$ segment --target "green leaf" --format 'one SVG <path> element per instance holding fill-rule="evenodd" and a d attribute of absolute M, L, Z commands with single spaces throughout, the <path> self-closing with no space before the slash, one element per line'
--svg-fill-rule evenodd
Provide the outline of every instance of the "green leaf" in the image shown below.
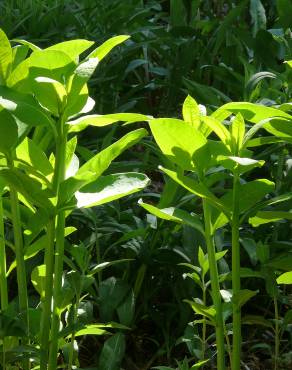
<path fill-rule="evenodd" d="M 119 306 L 117 309 L 117 313 L 119 318 L 119 323 L 120 321 L 123 325 L 130 326 L 133 320 L 135 312 L 135 296 L 133 290 L 131 289 L 129 293 L 125 299 Z"/>
<path fill-rule="evenodd" d="M 100 46 L 88 55 L 87 59 L 92 58 L 97 58 L 99 62 L 115 47 L 129 39 L 130 36 L 126 35 L 120 35 L 111 38 L 107 40 Z"/>
<path fill-rule="evenodd" d="M 110 202 L 133 193 L 140 191 L 149 184 L 150 180 L 147 176 L 139 173 L 129 172 L 131 173 L 127 173 L 115 174 L 106 176 L 102 176 L 92 183 L 88 184 L 79 191 L 74 194 L 77 200 L 77 208 L 90 207 L 95 206 Z"/>
<path fill-rule="evenodd" d="M 66 41 L 59 43 L 58 43 L 47 48 L 44 50 L 51 50 L 60 51 L 69 55 L 71 59 L 76 60 L 79 56 L 81 54 L 92 46 L 94 43 L 93 41 L 89 41 L 84 39 L 76 39 L 72 40 Z"/>
<path fill-rule="evenodd" d="M 119 121 L 128 122 L 146 121 L 149 120 L 149 117 L 141 114 L 131 113 L 116 113 L 118 114 L 98 115 L 92 115 L 84 116 L 66 123 L 70 125 L 69 132 L 79 132 L 85 129 L 89 125 L 93 126 L 100 127 L 106 126 Z"/>
<path fill-rule="evenodd" d="M 6 81 L 10 73 L 13 58 L 12 53 L 12 49 L 9 41 L 6 35 L 2 29 L 0 29 L 0 83 L 2 84 L 6 84 Z"/>
<path fill-rule="evenodd" d="M 189 95 L 188 95 L 185 100 L 183 104 L 183 111 L 182 109 L 183 117 L 184 121 L 189 123 L 199 131 L 206 137 L 210 134 L 212 130 L 205 124 L 201 118 L 202 114 L 200 107 L 195 100 Z"/>
<path fill-rule="evenodd" d="M 31 280 L 34 287 L 40 295 L 42 299 L 43 297 L 44 299 L 45 291 L 45 285 L 46 271 L 46 267 L 45 265 L 41 265 L 34 268 L 31 274 Z"/>
<path fill-rule="evenodd" d="M 210 361 L 209 359 L 205 359 L 207 360 L 203 360 L 198 362 L 191 367 L 190 370 L 195 370 L 200 368 Z"/>
<path fill-rule="evenodd" d="M 277 9 L 279 17 L 279 21 L 281 26 L 286 29 L 291 27 L 291 19 L 292 9 L 292 5 L 290 0 L 278 0 L 276 1 L 277 7 Z"/>
<path fill-rule="evenodd" d="M 277 283 L 280 284 L 290 284 L 288 285 L 292 284 L 292 271 L 290 271 L 285 273 L 284 273 L 277 278 Z"/>
<path fill-rule="evenodd" d="M 250 13 L 252 21 L 253 26 L 252 28 L 253 32 L 253 36 L 256 36 L 258 30 L 262 29 L 266 29 L 267 18 L 266 17 L 265 9 L 261 1 L 262 0 L 251 0 L 250 3 Z"/>
<path fill-rule="evenodd" d="M 47 109 L 56 116 L 58 116 L 62 113 L 67 101 L 67 94 L 65 89 L 63 85 L 59 82 L 50 78 L 46 77 L 37 77 L 33 86 L 33 91 L 40 104 Z"/>
<path fill-rule="evenodd" d="M 217 162 L 221 164 L 226 168 L 233 172 L 237 170 L 239 174 L 242 174 L 253 169 L 257 167 L 262 167 L 266 161 L 262 160 L 255 160 L 250 158 L 246 158 L 233 156 L 220 156 L 220 154 L 217 158 Z"/>
<path fill-rule="evenodd" d="M 155 216 L 168 221 L 172 221 L 188 225 L 199 231 L 204 235 L 204 228 L 199 216 L 192 214 L 192 215 L 185 211 L 174 207 L 163 208 L 161 209 L 150 204 L 145 203 L 140 199 L 138 202 L 139 205 Z"/>
<path fill-rule="evenodd" d="M 27 95 L 16 92 L 11 89 L 4 87 L 0 86 L 0 105 L 7 110 L 14 116 L 17 118 L 19 127 L 21 125 L 25 127 L 30 126 L 39 126 L 44 125 L 53 127 L 54 123 L 51 119 L 32 97 Z"/>
<path fill-rule="evenodd" d="M 284 219 L 291 220 L 292 220 L 292 212 L 278 211 L 260 211 L 253 217 L 249 217 L 249 222 L 253 227 L 257 227 L 263 224 L 269 223 L 272 222 L 276 222 Z"/>
<path fill-rule="evenodd" d="M 11 152 L 16 146 L 18 141 L 18 127 L 16 122 L 14 118 L 9 112 L 4 109 L 0 110 L 0 152 L 7 154 Z"/>
<path fill-rule="evenodd" d="M 275 108 L 268 107 L 251 103 L 243 102 L 226 103 L 211 115 L 214 117 L 220 119 L 224 119 L 232 113 L 241 113 L 245 120 L 247 120 L 255 124 L 257 124 L 264 120 L 268 121 L 262 126 L 267 131 L 276 136 L 283 137 L 288 137 L 288 138 L 292 136 L 292 116 L 287 113 Z"/>
<path fill-rule="evenodd" d="M 207 200 L 213 205 L 224 213 L 229 213 L 231 205 L 228 207 L 219 200 L 215 195 L 211 193 L 205 185 L 194 180 L 188 177 L 182 175 L 170 170 L 160 167 L 160 169 L 175 181 L 179 184 L 185 188 L 190 192 L 197 195 L 202 198 Z"/>
<path fill-rule="evenodd" d="M 232 146 L 233 153 L 239 153 L 242 147 L 245 133 L 245 123 L 241 114 L 240 113 L 236 115 L 236 116 L 232 121 L 232 123 L 230 127 L 230 131 Z"/>
<path fill-rule="evenodd" d="M 106 340 L 103 347 L 99 357 L 98 366 L 98 370 L 119 370 L 121 362 L 124 356 L 125 350 L 125 337 L 123 333 L 118 333 Z"/>
<path fill-rule="evenodd" d="M 158 145 L 165 156 L 185 170 L 195 170 L 197 166 L 198 168 L 205 167 L 204 162 L 208 161 L 208 155 L 206 159 L 206 148 L 204 148 L 208 142 L 202 133 L 182 120 L 166 118 L 162 118 L 160 119 L 153 119 L 149 121 L 149 124 L 153 135 Z"/>
<path fill-rule="evenodd" d="M 45 154 L 34 141 L 28 138 L 26 138 L 17 146 L 16 151 L 17 158 L 18 158 L 25 162 L 41 173 L 46 176 L 53 173 L 53 168 L 50 162 Z"/>
<path fill-rule="evenodd" d="M 227 148 L 231 149 L 231 136 L 228 130 L 220 121 L 213 117 L 209 116 L 206 116 L 202 118 L 206 125 L 207 124 L 211 130 L 215 132 L 216 136 L 217 135 Z"/>
<path fill-rule="evenodd" d="M 31 42 L 27 41 L 28 40 L 18 39 L 14 39 L 11 41 L 17 42 L 23 45 L 28 47 L 33 51 L 38 51 L 42 50 L 41 48 Z"/>
<path fill-rule="evenodd" d="M 246 289 L 239 291 L 238 295 L 233 295 L 232 300 L 238 307 L 241 307 L 246 303 L 259 292 L 257 291 L 253 291 Z"/>
<path fill-rule="evenodd" d="M 285 255 L 281 255 L 272 259 L 270 259 L 267 263 L 266 261 L 266 265 L 275 269 L 277 269 L 285 271 L 289 271 L 291 270 L 292 262 L 292 254 L 290 253 L 286 253 Z"/>
<path fill-rule="evenodd" d="M 252 315 L 247 315 L 242 318 L 242 323 L 245 325 L 259 325 L 273 329 L 274 327 L 271 321 L 270 321 L 266 319 L 262 316 Z"/>
<path fill-rule="evenodd" d="M 94 156 L 82 166 L 80 168 L 74 177 L 69 178 L 61 183 L 60 192 L 62 194 L 62 198 L 59 200 L 62 204 L 71 198 L 76 191 L 88 184 L 96 180 L 109 166 L 113 160 L 123 152 L 123 151 L 139 142 L 142 138 L 148 134 L 145 129 L 139 129 L 130 132 L 114 143 Z"/>
<path fill-rule="evenodd" d="M 20 63 L 24 61 L 27 56 L 28 50 L 29 52 L 29 47 L 25 45 L 18 45 L 12 48 L 13 59 L 12 70 L 14 70 Z"/>
<path fill-rule="evenodd" d="M 108 334 L 108 331 L 105 330 L 102 325 L 94 324 L 90 324 L 92 325 L 85 325 L 87 326 L 83 329 L 79 330 L 75 333 L 75 337 L 83 336 L 88 335 L 103 335 Z"/>
<path fill-rule="evenodd" d="M 49 198 L 53 194 L 49 194 L 48 189 L 42 189 L 42 184 L 34 179 L 26 175 L 19 170 L 15 168 L 16 169 L 4 169 L 0 170 L 0 177 L 6 181 L 9 186 L 13 186 L 15 190 L 23 195 L 27 201 L 36 206 L 44 209 L 47 213 L 53 212 L 54 207 Z"/>
<path fill-rule="evenodd" d="M 216 313 L 216 311 L 214 307 L 208 307 L 202 304 L 195 301 L 184 300 L 184 302 L 189 303 L 194 311 L 198 314 L 208 318 L 213 322 L 215 321 Z"/>

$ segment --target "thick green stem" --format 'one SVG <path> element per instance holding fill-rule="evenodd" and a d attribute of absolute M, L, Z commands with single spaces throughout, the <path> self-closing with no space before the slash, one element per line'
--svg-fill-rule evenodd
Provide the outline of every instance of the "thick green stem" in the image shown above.
<path fill-rule="evenodd" d="M 71 344 L 69 354 L 68 370 L 72 370 L 73 368 L 74 350 L 75 332 L 76 334 L 75 328 L 74 328 L 72 333 L 71 340 Z M 80 290 L 76 295 L 76 304 L 74 305 L 73 320 L 73 324 L 74 326 L 77 322 L 77 317 L 78 309 L 80 298 Z"/>
<path fill-rule="evenodd" d="M 49 358 L 49 363 L 48 370 L 55 370 L 57 365 L 58 345 L 58 336 L 60 324 L 60 301 L 62 297 L 62 284 L 63 266 L 64 250 L 65 228 L 65 211 L 60 211 L 57 217 L 57 222 L 55 234 L 56 234 L 55 259 L 54 275 L 53 298 L 54 305 L 53 306 L 53 310 L 51 330 L 51 340 Z M 66 167 L 65 163 L 66 155 L 66 144 L 67 140 L 66 133 L 61 132 L 56 150 L 56 174 L 53 185 L 56 190 L 57 198 L 59 201 L 59 185 L 64 180 Z M 62 126 L 64 124 L 60 122 Z"/>
<path fill-rule="evenodd" d="M 6 261 L 5 240 L 4 217 L 3 211 L 2 196 L 1 194 L 0 197 L 0 278 L 1 300 L 1 312 L 5 311 L 8 307 L 8 290 L 7 286 L 6 267 Z M 4 370 L 6 367 L 6 361 L 5 357 L 6 349 L 6 338 L 5 339 L 4 337 L 3 342 L 2 366 Z"/>
<path fill-rule="evenodd" d="M 40 370 L 46 370 L 48 361 L 48 350 L 50 337 L 51 309 L 52 300 L 53 284 L 54 258 L 54 252 L 55 230 L 55 218 L 48 223 L 47 228 L 47 246 L 45 250 L 45 254 L 44 261 L 46 268 L 45 293 L 42 303 L 42 311 L 40 333 L 41 331 L 40 342 L 41 355 L 40 358 Z"/>
<path fill-rule="evenodd" d="M 219 280 L 217 265 L 215 252 L 215 248 L 212 231 L 211 215 L 210 208 L 209 204 L 203 199 L 203 205 L 205 225 L 205 235 L 210 271 L 211 282 L 212 294 L 213 301 L 216 312 L 216 334 L 217 356 L 217 370 L 225 370 L 225 354 L 224 331 L 224 327 L 222 307 L 222 297 L 221 299 Z"/>
<path fill-rule="evenodd" d="M 240 370 L 241 350 L 241 345 L 242 341 L 241 334 L 241 311 L 240 307 L 238 303 L 240 292 L 240 257 L 239 234 L 239 177 L 237 173 L 234 173 L 233 184 L 233 201 L 232 224 L 232 278 L 233 300 L 233 335 L 232 358 L 232 370 Z"/>
<path fill-rule="evenodd" d="M 203 322 L 202 335 L 202 359 L 206 358 L 205 357 L 206 345 L 206 320 L 205 318 Z M 203 292 L 203 303 L 206 307 L 207 302 L 206 301 L 206 289 L 205 284 L 204 277 L 202 278 Z"/>

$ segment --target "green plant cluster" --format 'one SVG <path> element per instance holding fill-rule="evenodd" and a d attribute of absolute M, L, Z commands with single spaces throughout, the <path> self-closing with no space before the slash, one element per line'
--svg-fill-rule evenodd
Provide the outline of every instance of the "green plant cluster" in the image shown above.
<path fill-rule="evenodd" d="M 291 223 L 292 185 L 291 149 L 292 137 L 291 81 L 292 65 L 289 1 L 204 1 L 109 1 L 58 1 L 22 2 L 8 1 L 0 5 L 3 18 L 2 27 L 10 37 L 18 36 L 10 42 L 4 32 L 0 31 L 0 221 L 1 365 L 3 369 L 69 369 L 130 370 L 155 368 L 163 370 L 215 369 L 287 369 L 292 364 L 292 305 L 291 301 L 292 267 Z M 105 40 L 98 48 L 89 40 Z M 111 50 L 112 58 L 98 65 Z M 89 114 L 93 110 L 107 115 Z M 122 32 L 131 36 L 113 36 Z M 60 32 L 67 41 L 60 40 Z M 144 113 L 127 113 L 132 110 Z"/>

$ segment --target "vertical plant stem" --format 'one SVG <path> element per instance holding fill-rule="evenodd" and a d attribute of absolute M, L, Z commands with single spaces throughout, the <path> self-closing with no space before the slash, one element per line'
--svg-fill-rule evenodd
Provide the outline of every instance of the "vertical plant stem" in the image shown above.
<path fill-rule="evenodd" d="M 71 344 L 69 352 L 69 359 L 68 366 L 68 370 L 72 370 L 73 368 L 74 347 L 75 336 L 76 330 L 75 332 L 75 327 L 73 327 L 73 331 L 71 337 Z M 80 298 L 80 291 L 78 291 L 78 292 L 76 295 L 76 302 L 73 309 L 74 309 L 73 316 L 73 324 L 74 326 L 77 322 L 77 317 L 78 309 Z"/>
<path fill-rule="evenodd" d="M 17 278 L 19 299 L 19 305 L 20 311 L 25 314 L 25 322 L 28 329 L 28 306 L 27 283 L 26 270 L 25 265 L 23 249 L 24 248 L 21 224 L 19 205 L 18 196 L 16 191 L 13 186 L 10 186 L 10 192 L 11 210 L 13 227 L 15 250 L 17 267 L 16 265 L 17 274 Z M 14 164 L 12 158 L 7 158 L 7 163 L 11 170 L 14 168 Z"/>
<path fill-rule="evenodd" d="M 20 312 L 24 315 L 24 320 L 28 333 L 29 338 L 29 327 L 28 304 L 27 281 L 25 264 L 24 257 L 24 247 L 22 231 L 20 213 L 19 203 L 18 196 L 17 192 L 14 186 L 10 186 L 10 195 L 11 209 L 13 228 L 15 250 L 16 260 L 17 282 L 18 286 L 19 308 Z M 13 170 L 14 164 L 12 156 L 7 156 L 7 164 L 10 169 Z M 24 360 L 23 367 L 25 370 L 30 368 L 29 360 Z M 28 338 L 22 339 L 22 344 L 28 344 L 29 342 Z"/>
<path fill-rule="evenodd" d="M 222 306 L 222 301 L 220 291 L 219 279 L 216 258 L 215 251 L 215 247 L 212 232 L 212 228 L 210 207 L 208 203 L 203 199 L 203 206 L 205 225 L 205 236 L 210 269 L 211 284 L 213 301 L 216 312 L 216 334 L 217 356 L 217 370 L 225 370 L 225 363 L 224 328 Z"/>
<path fill-rule="evenodd" d="M 232 226 L 232 278 L 233 300 L 233 335 L 232 358 L 232 370 L 240 370 L 241 350 L 241 345 L 242 341 L 241 336 L 241 310 L 238 302 L 240 291 L 240 257 L 239 234 L 239 177 L 237 173 L 234 173 L 233 178 L 233 203 Z"/>
<path fill-rule="evenodd" d="M 53 282 L 54 260 L 54 252 L 55 230 L 55 217 L 47 224 L 47 246 L 45 250 L 45 254 L 44 263 L 46 267 L 45 291 L 45 295 L 43 299 L 42 306 L 42 311 L 40 333 L 41 333 L 40 340 L 40 347 L 41 351 L 40 360 L 40 370 L 46 370 L 48 361 L 48 350 L 50 337 L 51 309 L 52 302 Z"/>
<path fill-rule="evenodd" d="M 0 278 L 1 300 L 1 312 L 5 311 L 8 307 L 8 290 L 7 286 L 6 267 L 6 261 L 5 240 L 4 217 L 2 200 L 2 196 L 0 193 Z M 6 338 L 3 339 L 3 344 L 2 365 L 3 369 L 6 369 L 6 361 L 5 357 L 6 347 Z"/>
<path fill-rule="evenodd" d="M 206 322 L 205 318 L 203 322 L 202 335 L 202 359 L 206 358 L 205 357 L 206 345 Z M 206 299 L 206 289 L 205 284 L 204 277 L 202 277 L 203 293 L 203 304 L 205 305 L 207 304 Z"/>
<path fill-rule="evenodd" d="M 62 286 L 63 264 L 64 250 L 65 228 L 65 211 L 60 211 L 57 217 L 57 221 L 55 234 L 56 238 L 55 255 L 54 281 L 53 292 L 53 310 L 51 330 L 51 340 L 49 358 L 49 363 L 48 370 L 55 370 L 57 365 L 58 345 L 58 337 L 60 322 L 60 301 L 62 294 Z M 56 155 L 56 175 L 54 180 L 54 184 L 56 188 L 57 199 L 59 200 L 59 186 L 65 177 L 65 165 L 66 151 L 67 135 L 64 128 L 64 124 L 61 119 L 60 126 L 61 131 L 57 142 Z"/>
<path fill-rule="evenodd" d="M 274 364 L 274 370 L 277 370 L 278 368 L 278 364 L 280 345 L 280 341 L 279 334 L 280 336 L 279 325 L 279 311 L 277 298 L 278 297 L 274 296 L 274 301 L 275 319 L 275 345 Z"/>

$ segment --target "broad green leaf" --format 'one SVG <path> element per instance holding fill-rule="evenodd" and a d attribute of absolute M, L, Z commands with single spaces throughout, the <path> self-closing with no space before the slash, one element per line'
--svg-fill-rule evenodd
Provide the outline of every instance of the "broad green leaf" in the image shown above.
<path fill-rule="evenodd" d="M 174 207 L 170 207 L 161 209 L 150 204 L 144 203 L 141 199 L 137 202 L 141 206 L 147 211 L 156 216 L 162 219 L 179 223 L 185 224 L 194 228 L 201 232 L 204 236 L 204 228 L 199 216 L 191 214 L 183 210 Z"/>
<path fill-rule="evenodd" d="M 237 306 L 241 307 L 246 303 L 259 292 L 257 291 L 253 291 L 246 289 L 242 290 L 239 291 L 238 295 L 233 295 L 232 300 Z"/>
<path fill-rule="evenodd" d="M 67 102 L 66 107 L 64 111 L 64 117 L 67 119 L 81 114 L 85 110 L 84 114 L 85 113 L 87 113 L 88 101 L 89 101 L 88 88 L 86 84 L 84 84 L 80 89 L 80 90 L 72 92 L 73 91 L 69 91 L 67 99 Z M 92 105 L 92 101 L 90 101 L 91 107 Z"/>
<path fill-rule="evenodd" d="M 166 118 L 162 118 L 160 119 L 153 119 L 149 121 L 149 124 L 153 135 L 158 145 L 165 156 L 185 170 L 194 170 L 197 168 L 204 168 L 204 162 L 208 161 L 207 151 L 206 147 L 207 141 L 203 134 L 194 127 L 187 124 L 182 120 Z"/>
<path fill-rule="evenodd" d="M 12 54 L 12 49 L 9 41 L 6 35 L 2 29 L 0 29 L 0 83 L 2 84 L 6 84 L 6 81 L 10 73 L 12 63 L 13 59 Z"/>
<path fill-rule="evenodd" d="M 33 52 L 27 60 L 29 61 L 29 70 L 30 78 L 34 79 L 38 77 L 47 77 L 57 81 L 62 84 L 66 81 L 73 72 L 76 67 L 75 61 L 67 54 L 59 50 L 42 50 Z"/>
<path fill-rule="evenodd" d="M 17 146 L 16 151 L 17 158 L 18 158 L 25 162 L 41 173 L 46 176 L 53 173 L 53 168 L 45 153 L 42 151 L 34 141 L 28 138 L 26 138 Z"/>
<path fill-rule="evenodd" d="M 36 97 L 42 106 L 47 109 L 56 116 L 59 116 L 64 110 L 67 99 L 67 94 L 65 89 L 63 85 L 59 82 L 50 78 L 46 77 L 38 77 L 35 79 L 35 83 L 33 83 L 33 90 Z"/>
<path fill-rule="evenodd" d="M 88 55 L 87 59 L 92 58 L 97 58 L 99 62 L 115 47 L 129 39 L 130 36 L 126 35 L 120 35 L 111 38 L 107 40 L 100 46 Z"/>
<path fill-rule="evenodd" d="M 278 211 L 260 211 L 253 217 L 249 217 L 249 222 L 253 227 L 257 227 L 263 224 L 264 224 L 272 222 L 276 222 L 284 219 L 288 220 L 292 220 L 292 212 Z"/>
<path fill-rule="evenodd" d="M 228 103 L 220 108 L 212 114 L 213 117 L 218 118 L 224 119 L 232 113 L 241 113 L 244 119 L 256 124 L 264 120 L 269 119 L 265 125 L 262 126 L 266 129 L 265 130 L 276 136 L 283 137 L 292 137 L 292 116 L 287 113 L 275 108 L 273 108 L 246 102 L 235 102 L 233 103 Z"/>
<path fill-rule="evenodd" d="M 120 121 L 128 122 L 147 121 L 149 120 L 149 117 L 141 114 L 131 113 L 116 113 L 118 114 L 98 115 L 90 115 L 81 117 L 75 120 L 69 121 L 66 123 L 71 126 L 69 128 L 69 132 L 79 132 L 85 129 L 88 125 L 99 127 L 105 126 Z"/>
<path fill-rule="evenodd" d="M 41 265 L 34 268 L 31 274 L 31 280 L 34 287 L 42 298 L 44 298 L 45 292 L 45 285 L 46 271 L 46 267 L 45 265 Z"/>
<path fill-rule="evenodd" d="M 68 55 L 74 60 L 76 60 L 79 56 L 81 54 L 92 46 L 94 43 L 93 41 L 89 41 L 84 39 L 75 39 L 73 40 L 66 41 L 59 43 L 58 43 L 47 48 L 44 50 L 53 50 L 60 51 L 67 54 Z"/>
<path fill-rule="evenodd" d="M 194 180 L 188 177 L 182 175 L 170 170 L 160 167 L 160 169 L 175 181 L 179 184 L 185 188 L 190 192 L 197 195 L 202 198 L 208 200 L 212 205 L 220 210 L 225 214 L 226 213 L 228 214 L 230 210 L 231 205 L 227 206 L 220 201 L 215 195 L 211 193 L 205 185 Z"/>
<path fill-rule="evenodd" d="M 74 194 L 77 200 L 77 207 L 80 208 L 87 207 L 91 207 L 107 203 L 120 198 L 136 192 L 140 191 L 149 184 L 150 180 L 147 176 L 139 173 L 126 173 L 116 174 L 105 176 L 100 177 L 94 182 L 89 184 L 84 187 L 79 191 Z"/>
<path fill-rule="evenodd" d="M 123 151 L 139 142 L 139 141 L 149 133 L 144 129 L 139 129 L 131 132 L 127 134 L 123 137 L 108 147 L 97 154 L 88 161 L 82 166 L 80 168 L 74 177 L 69 178 L 62 183 L 61 184 L 60 193 L 62 194 L 62 198 L 61 202 L 62 204 L 71 198 L 76 191 L 80 189 L 87 184 L 96 180 L 109 166 L 113 160 L 123 152 Z"/>
<path fill-rule="evenodd" d="M 0 111 L 0 152 L 5 153 L 3 154 L 8 154 L 16 147 L 18 139 L 18 127 L 16 122 L 14 118 L 9 112 L 4 109 L 3 109 L 1 110 Z"/>
<path fill-rule="evenodd" d="M 292 271 L 290 271 L 285 273 L 284 273 L 277 278 L 277 283 L 280 284 L 290 284 L 288 285 L 292 284 Z"/>
<path fill-rule="evenodd" d="M 124 356 L 126 343 L 125 340 L 125 335 L 121 333 L 117 333 L 105 341 L 104 345 L 100 354 L 98 364 L 98 370 L 115 370 L 119 369 L 122 360 Z"/>

